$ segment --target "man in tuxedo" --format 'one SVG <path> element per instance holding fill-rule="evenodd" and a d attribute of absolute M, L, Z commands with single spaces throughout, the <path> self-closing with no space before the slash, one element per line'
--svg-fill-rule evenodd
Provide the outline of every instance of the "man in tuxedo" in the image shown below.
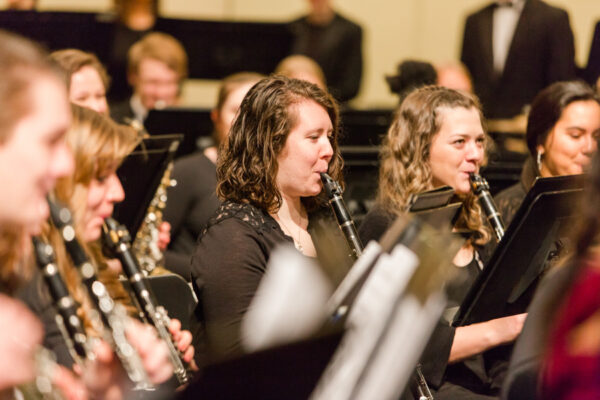
<path fill-rule="evenodd" d="M 574 41 L 567 12 L 539 0 L 499 0 L 468 16 L 465 24 L 461 60 L 468 68 L 472 76 L 475 92 L 480 98 L 487 118 L 510 118 L 522 112 L 524 106 L 528 104 L 539 91 L 554 82 L 575 78 Z"/>

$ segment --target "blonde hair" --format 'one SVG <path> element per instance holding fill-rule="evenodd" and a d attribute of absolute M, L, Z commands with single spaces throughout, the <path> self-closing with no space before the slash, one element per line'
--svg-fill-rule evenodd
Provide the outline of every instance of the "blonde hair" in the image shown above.
<path fill-rule="evenodd" d="M 426 86 L 414 91 L 406 97 L 397 110 L 381 149 L 380 159 L 379 186 L 377 201 L 385 210 L 393 214 L 399 215 L 407 211 L 410 195 L 434 189 L 430 161 L 431 143 L 440 130 L 443 122 L 440 108 L 456 108 L 477 109 L 485 132 L 484 121 L 479 102 L 476 97 L 470 94 L 437 86 Z M 462 211 L 455 226 L 459 229 L 467 229 L 477 232 L 474 243 L 483 244 L 489 240 L 490 236 L 489 230 L 482 221 L 480 208 L 474 194 L 464 195 Z"/>
<path fill-rule="evenodd" d="M 282 59 L 275 69 L 274 73 L 292 78 L 303 79 L 309 76 L 312 78 L 311 82 L 318 85 L 321 89 L 327 90 L 325 74 L 319 64 L 311 58 L 303 55 L 292 55 Z"/>
<path fill-rule="evenodd" d="M 73 212 L 77 236 L 81 239 L 83 228 L 82 217 L 87 205 L 87 197 L 89 186 L 93 180 L 113 172 L 128 154 L 135 148 L 139 141 L 137 134 L 132 128 L 116 124 L 112 120 L 89 109 L 72 105 L 73 119 L 72 125 L 66 136 L 67 142 L 73 153 L 75 161 L 75 170 L 72 175 L 58 180 L 54 192 L 55 198 L 70 208 Z M 46 238 L 55 249 L 58 266 L 74 299 L 82 305 L 78 311 L 88 330 L 92 328 L 87 311 L 91 307 L 82 288 L 78 272 L 68 256 L 63 242 L 58 231 L 47 225 L 44 230 Z M 105 285 L 114 299 L 129 305 L 129 298 L 114 272 L 108 269 L 98 243 L 85 243 L 80 239 L 87 253 L 98 266 L 98 277 Z"/>
<path fill-rule="evenodd" d="M 172 36 L 165 33 L 157 32 L 153 32 L 146 35 L 140 40 L 132 45 L 128 52 L 128 68 L 129 74 L 136 75 L 138 72 L 139 66 L 143 59 L 148 58 L 154 59 L 164 63 L 178 75 L 179 82 L 188 77 L 188 58 L 185 50 L 182 44 Z"/>
<path fill-rule="evenodd" d="M 58 66 L 64 70 L 67 88 L 70 89 L 72 76 L 84 67 L 89 66 L 93 68 L 99 75 L 106 91 L 110 84 L 110 78 L 105 68 L 94 53 L 86 52 L 76 49 L 65 49 L 55 51 L 50 54 L 50 59 L 55 62 Z"/>

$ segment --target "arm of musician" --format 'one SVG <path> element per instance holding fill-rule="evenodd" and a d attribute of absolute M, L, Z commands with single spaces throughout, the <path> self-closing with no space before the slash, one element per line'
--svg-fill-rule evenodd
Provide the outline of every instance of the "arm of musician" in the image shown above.
<path fill-rule="evenodd" d="M 34 352 L 42 341 L 43 333 L 43 328 L 40 322 L 24 304 L 7 296 L 0 294 L 0 355 L 0 390 L 34 380 L 35 374 Z"/>
<path fill-rule="evenodd" d="M 198 371 L 198 368 L 194 360 L 194 356 L 195 350 L 192 344 L 192 340 L 193 338 L 191 332 L 185 330 L 181 330 L 181 324 L 179 320 L 175 319 L 170 319 L 169 330 L 179 351 L 183 354 L 183 360 L 190 365 L 190 368 L 194 371 Z"/>
<path fill-rule="evenodd" d="M 168 222 L 164 221 L 159 225 L 159 227 L 158 240 L 157 245 L 161 251 L 165 251 L 171 239 L 171 226 Z"/>
<path fill-rule="evenodd" d="M 449 357 L 449 363 L 454 363 L 502 344 L 506 344 L 515 340 L 521 331 L 527 314 L 519 314 L 511 316 L 499 318 L 484 322 L 457 328 L 455 334 Z"/>

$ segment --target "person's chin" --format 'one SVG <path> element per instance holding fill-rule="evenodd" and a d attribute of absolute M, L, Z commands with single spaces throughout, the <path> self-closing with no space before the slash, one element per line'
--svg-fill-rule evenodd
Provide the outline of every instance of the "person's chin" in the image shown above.
<path fill-rule="evenodd" d="M 454 188 L 455 193 L 459 195 L 465 195 L 470 193 L 471 191 L 470 183 L 468 182 L 459 182 Z"/>
<path fill-rule="evenodd" d="M 85 242 L 91 242 L 95 241 L 99 239 L 101 235 L 102 223 L 96 223 L 91 226 L 88 226 L 85 233 L 84 238 Z"/>

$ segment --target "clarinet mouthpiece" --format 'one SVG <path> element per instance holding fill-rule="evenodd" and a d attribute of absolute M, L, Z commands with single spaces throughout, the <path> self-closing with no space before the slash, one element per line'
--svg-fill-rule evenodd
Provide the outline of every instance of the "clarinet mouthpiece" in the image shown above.
<path fill-rule="evenodd" d="M 341 189 L 338 183 L 331 178 L 327 173 L 323 172 L 320 175 L 322 183 L 328 198 L 330 199 L 336 196 L 341 196 Z"/>

